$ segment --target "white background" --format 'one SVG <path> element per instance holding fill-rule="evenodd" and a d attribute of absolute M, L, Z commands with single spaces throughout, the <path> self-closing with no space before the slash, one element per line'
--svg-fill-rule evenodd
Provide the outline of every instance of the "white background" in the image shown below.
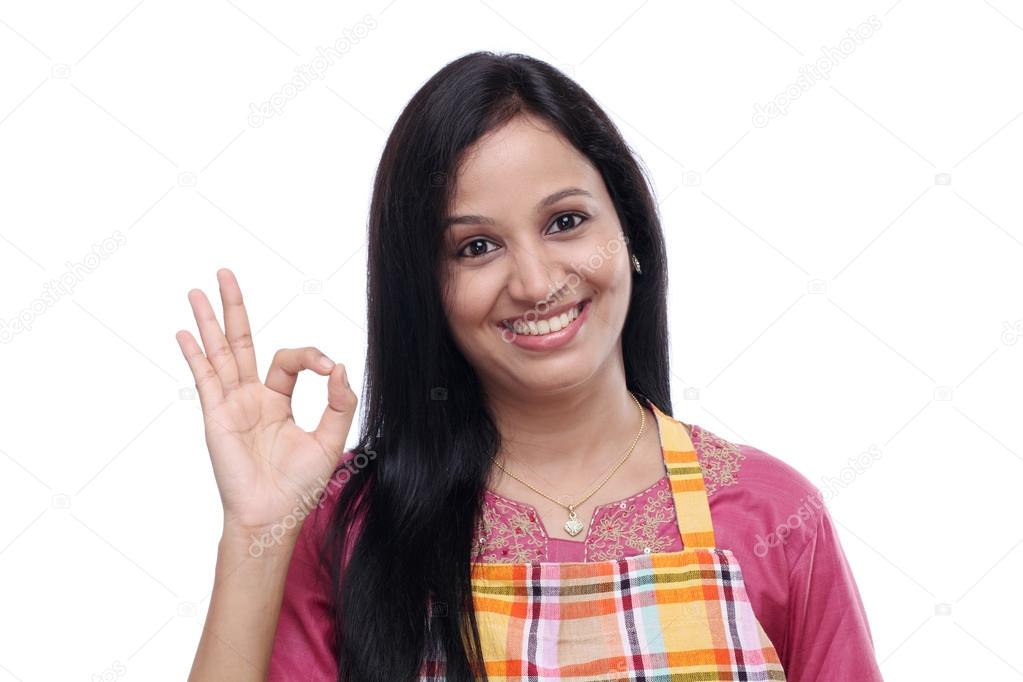
<path fill-rule="evenodd" d="M 372 178 L 387 134 L 407 100 L 443 64 L 475 49 L 525 52 L 566 70 L 608 110 L 651 174 L 671 252 L 671 320 L 675 416 L 782 458 L 822 488 L 841 480 L 829 502 L 866 607 L 886 680 L 1023 679 L 1019 624 L 1023 568 L 1023 395 L 1023 208 L 1021 202 L 1023 8 L 1012 2 L 715 3 L 449 2 L 296 3 L 127 1 L 99 3 L 5 3 L 0 6 L 0 406 L 0 680 L 182 680 L 187 676 L 208 603 L 222 517 L 191 377 L 173 334 L 195 327 L 185 293 L 202 287 L 220 314 L 215 270 L 226 265 L 237 274 L 249 307 L 262 377 L 276 348 L 315 345 L 346 366 L 359 393 L 365 356 L 365 234 Z M 754 124 L 755 105 L 772 101 L 873 14 L 879 27 L 832 63 L 831 77 L 794 90 L 785 114 Z M 250 125 L 250 106 L 269 100 L 324 48 L 353 35 L 351 49 L 259 126 Z M 303 373 L 297 396 L 298 423 L 313 429 L 325 399 L 325 378 Z M 879 454 L 857 472 L 849 461 L 872 448 Z M 72 285 L 48 303 L 43 293 L 62 279 Z"/>

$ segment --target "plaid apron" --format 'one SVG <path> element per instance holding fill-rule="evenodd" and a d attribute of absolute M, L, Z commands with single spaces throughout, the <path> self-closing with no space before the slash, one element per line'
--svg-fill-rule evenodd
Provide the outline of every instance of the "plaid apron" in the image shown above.
<path fill-rule="evenodd" d="M 695 449 L 684 425 L 646 401 L 655 415 L 684 547 L 682 551 L 647 553 L 616 560 L 586 562 L 474 563 L 472 576 L 473 596 L 488 677 L 492 682 L 568 680 L 602 682 L 633 680 L 674 682 L 734 680 L 786 680 L 777 653 L 752 610 L 737 561 L 730 550 L 716 548 L 708 499 Z M 421 672 L 420 681 L 444 680 L 444 662 L 428 656 Z"/>

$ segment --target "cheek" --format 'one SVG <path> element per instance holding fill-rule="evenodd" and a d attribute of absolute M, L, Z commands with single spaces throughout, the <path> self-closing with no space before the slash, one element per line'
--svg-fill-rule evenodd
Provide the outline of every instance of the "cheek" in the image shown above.
<path fill-rule="evenodd" d="M 629 269 L 628 257 L 624 246 L 613 242 L 609 239 L 587 245 L 574 260 L 579 266 L 578 271 L 580 276 L 585 278 L 591 285 L 600 290 L 620 288 L 629 284 Z M 610 250 L 606 244 L 611 243 Z"/>
<path fill-rule="evenodd" d="M 486 322 L 490 313 L 490 295 L 484 283 L 470 273 L 460 273 L 453 276 L 448 297 L 444 304 L 450 323 L 456 334 L 461 334 L 473 327 L 478 327 L 482 322 Z"/>
<path fill-rule="evenodd" d="M 584 270 L 592 273 L 592 277 L 612 278 L 620 271 L 621 267 L 628 259 L 628 248 L 624 240 L 624 236 L 617 221 L 601 220 L 586 234 L 585 238 L 572 242 L 571 259 Z"/>

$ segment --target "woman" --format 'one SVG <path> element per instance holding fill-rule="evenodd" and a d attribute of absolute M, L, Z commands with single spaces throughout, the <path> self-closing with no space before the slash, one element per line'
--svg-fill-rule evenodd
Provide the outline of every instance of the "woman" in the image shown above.
<path fill-rule="evenodd" d="M 259 384 L 241 291 L 230 270 L 219 271 L 226 338 L 202 292 L 189 292 L 206 354 L 186 331 L 177 335 L 199 389 L 225 519 L 213 596 L 190 680 L 277 680 L 668 679 L 879 680 L 868 624 L 850 571 L 816 487 L 779 459 L 670 417 L 665 248 L 654 200 L 638 164 L 610 120 L 585 91 L 553 67 L 529 57 L 470 53 L 443 68 L 414 95 L 387 140 L 376 178 L 369 229 L 369 330 L 364 419 L 357 446 L 342 454 L 357 402 L 343 369 L 314 348 L 280 350 Z M 303 368 L 328 376 L 328 405 L 315 432 L 306 433 L 291 420 L 290 395 Z"/>

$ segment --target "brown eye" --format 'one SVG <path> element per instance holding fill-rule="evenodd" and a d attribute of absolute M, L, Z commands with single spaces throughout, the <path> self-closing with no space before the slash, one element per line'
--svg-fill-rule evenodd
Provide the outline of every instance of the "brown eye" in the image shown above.
<path fill-rule="evenodd" d="M 557 225 L 560 229 L 559 232 L 566 232 L 576 228 L 584 221 L 586 220 L 586 216 L 578 213 L 565 213 L 555 218 L 551 225 L 553 226 Z M 578 223 L 574 223 L 573 220 L 576 216 L 581 219 Z"/>
<path fill-rule="evenodd" d="M 485 248 L 485 245 L 482 251 L 478 247 L 479 245 L 494 244 L 492 241 L 482 238 L 478 238 L 466 243 L 456 254 L 458 257 L 469 258 L 476 258 L 486 254 L 488 252 Z M 465 253 L 468 248 L 470 252 L 468 256 Z"/>
<path fill-rule="evenodd" d="M 491 240 L 481 237 L 477 237 L 465 243 L 456 253 L 457 258 L 475 259 L 484 256 L 493 250 L 485 248 L 488 243 L 496 246 L 500 246 Z M 581 223 L 587 220 L 587 216 L 579 213 L 571 212 L 556 216 L 549 227 L 559 227 L 554 233 L 567 232 L 578 228 Z M 574 218 L 580 218 L 577 223 Z"/>

